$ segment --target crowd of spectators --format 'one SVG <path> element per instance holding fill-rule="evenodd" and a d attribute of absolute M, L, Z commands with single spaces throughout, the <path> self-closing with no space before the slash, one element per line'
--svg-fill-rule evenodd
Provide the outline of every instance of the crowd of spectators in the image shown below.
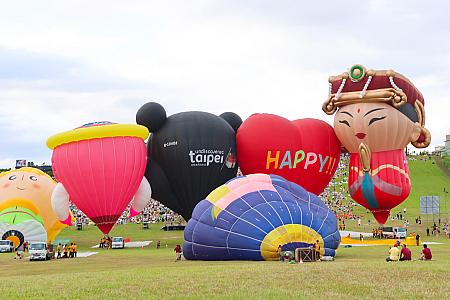
<path fill-rule="evenodd" d="M 338 167 L 332 180 L 320 196 L 323 201 L 324 201 L 328 208 L 335 212 L 339 219 L 339 227 L 343 230 L 345 226 L 345 219 L 358 219 L 358 216 L 353 213 L 353 208 L 358 205 L 355 201 L 353 201 L 348 191 L 348 176 L 349 154 L 345 153 L 346 154 L 341 154 L 341 158 Z"/>
<path fill-rule="evenodd" d="M 116 224 L 139 223 L 147 222 L 152 223 L 163 222 L 169 224 L 181 224 L 185 223 L 184 219 L 180 216 L 162 204 L 155 200 L 151 199 L 149 206 L 145 207 L 141 214 L 135 217 L 129 218 L 130 212 L 129 212 L 131 205 L 127 207 L 118 220 Z M 89 218 L 80 210 L 72 203 L 70 205 L 70 209 L 76 221 L 76 224 L 87 225 L 91 222 Z"/>

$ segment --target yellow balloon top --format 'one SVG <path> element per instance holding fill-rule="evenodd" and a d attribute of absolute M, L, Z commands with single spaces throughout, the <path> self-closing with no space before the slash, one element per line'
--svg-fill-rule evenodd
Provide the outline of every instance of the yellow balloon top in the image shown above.
<path fill-rule="evenodd" d="M 47 145 L 52 150 L 61 145 L 73 142 L 98 138 L 125 136 L 137 137 L 144 140 L 148 138 L 149 132 L 147 128 L 141 125 L 129 124 L 119 124 L 107 122 L 97 122 L 93 123 L 90 123 L 74 129 L 56 134 L 48 138 Z"/>

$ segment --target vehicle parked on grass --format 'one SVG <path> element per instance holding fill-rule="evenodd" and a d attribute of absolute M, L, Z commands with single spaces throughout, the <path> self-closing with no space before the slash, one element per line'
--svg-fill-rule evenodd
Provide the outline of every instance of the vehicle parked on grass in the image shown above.
<path fill-rule="evenodd" d="M 125 247 L 125 241 L 123 237 L 113 237 L 112 239 L 112 243 L 111 248 L 114 249 L 124 249 Z"/>
<path fill-rule="evenodd" d="M 14 246 L 12 241 L 8 240 L 0 240 L 0 253 L 11 252 L 13 252 L 15 247 Z"/>
<path fill-rule="evenodd" d="M 407 234 L 407 228 L 401 227 L 384 227 L 382 228 L 383 232 L 383 236 L 387 238 L 406 238 Z"/>
<path fill-rule="evenodd" d="M 50 260 L 52 256 L 52 254 L 49 250 L 46 243 L 42 242 L 34 242 L 30 244 L 29 249 L 29 257 L 30 261 L 35 260 Z"/>

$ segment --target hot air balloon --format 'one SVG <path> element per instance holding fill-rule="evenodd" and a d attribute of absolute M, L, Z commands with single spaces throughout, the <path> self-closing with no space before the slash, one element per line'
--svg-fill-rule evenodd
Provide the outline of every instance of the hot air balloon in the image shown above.
<path fill-rule="evenodd" d="M 44 221 L 40 213 L 41 213 L 38 207 L 31 201 L 20 198 L 14 198 L 0 202 L 0 238 L 3 240 L 8 240 L 12 241 L 16 249 L 22 245 L 25 241 L 30 242 L 47 242 L 47 233 L 44 227 Z"/>
<path fill-rule="evenodd" d="M 322 256 L 335 256 L 336 250 L 340 242 L 340 237 L 335 214 L 327 208 L 319 197 L 307 191 L 298 185 L 275 175 L 255 174 L 235 178 L 211 192 L 206 198 L 197 204 L 184 232 L 183 254 L 187 259 L 198 260 L 278 260 L 277 246 L 281 245 L 283 251 L 293 251 L 297 248 L 308 247 L 319 241 Z"/>
<path fill-rule="evenodd" d="M 130 202 L 134 197 L 132 209 L 139 212 L 151 199 L 151 188 L 144 176 L 146 164 L 146 151 L 144 141 L 148 136 L 148 131 L 144 126 L 103 122 L 96 122 L 87 124 L 73 130 L 57 134 L 49 138 L 47 142 L 48 148 L 53 149 L 52 162 L 52 167 L 56 177 L 59 182 L 52 194 L 52 205 L 59 218 L 65 222 L 69 222 L 69 199 L 94 222 L 103 233 L 107 234 Z"/>
<path fill-rule="evenodd" d="M 57 184 L 50 176 L 38 169 L 29 167 L 24 167 L 16 170 L 0 173 L 0 204 L 7 200 L 15 198 L 21 198 L 30 201 L 39 209 L 49 241 L 53 241 L 60 231 L 67 226 L 60 221 L 51 206 L 51 198 L 52 192 L 56 185 Z"/>
<path fill-rule="evenodd" d="M 245 174 L 262 173 L 279 175 L 290 181 L 295 182 L 314 194 L 319 195 L 329 183 L 338 166 L 340 157 L 340 143 L 335 134 L 332 127 L 323 121 L 315 119 L 299 119 L 292 122 L 280 116 L 269 114 L 253 114 L 240 127 L 237 134 L 238 160 L 241 171 Z"/>
<path fill-rule="evenodd" d="M 238 168 L 236 158 L 235 131 L 242 121 L 235 113 L 228 113 L 218 116 L 209 113 L 196 111 L 180 113 L 167 117 L 164 108 L 158 103 L 150 102 L 141 107 L 137 113 L 136 118 L 137 123 L 146 126 L 152 134 L 148 142 L 148 160 L 146 176 L 152 187 L 152 197 L 179 214 L 187 220 L 191 217 L 192 210 L 199 201 L 207 196 L 209 192 L 236 176 Z"/>
<path fill-rule="evenodd" d="M 349 190 L 352 197 L 360 204 L 371 211 L 378 222 L 384 224 L 389 216 L 390 210 L 405 200 L 409 195 L 411 184 L 407 160 L 404 149 L 410 141 L 416 148 L 423 148 L 429 145 L 431 137 L 429 131 L 424 127 L 425 123 L 424 98 L 417 88 L 404 76 L 392 70 L 366 70 L 362 65 L 355 65 L 342 75 L 330 77 L 330 94 L 327 101 L 323 105 L 324 112 L 331 115 L 335 113 L 334 126 L 336 134 L 350 154 L 349 179 Z"/>

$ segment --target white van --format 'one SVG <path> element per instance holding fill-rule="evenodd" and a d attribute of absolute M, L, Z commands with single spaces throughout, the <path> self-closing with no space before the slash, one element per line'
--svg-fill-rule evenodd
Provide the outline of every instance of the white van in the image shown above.
<path fill-rule="evenodd" d="M 112 243 L 111 248 L 114 249 L 124 249 L 125 247 L 125 241 L 123 237 L 113 237 L 112 239 Z"/>
<path fill-rule="evenodd" d="M 407 229 L 403 227 L 383 227 L 383 235 L 387 238 L 398 238 L 403 239 L 401 238 L 406 238 L 407 234 Z"/>
<path fill-rule="evenodd" d="M 15 251 L 14 250 L 14 246 L 12 241 L 8 240 L 0 240 L 0 253 L 11 252 Z"/>
<path fill-rule="evenodd" d="M 48 250 L 47 248 L 47 244 L 43 242 L 34 242 L 30 244 L 29 249 L 29 257 L 30 261 L 35 260 L 48 260 L 51 258 L 51 254 Z"/>

